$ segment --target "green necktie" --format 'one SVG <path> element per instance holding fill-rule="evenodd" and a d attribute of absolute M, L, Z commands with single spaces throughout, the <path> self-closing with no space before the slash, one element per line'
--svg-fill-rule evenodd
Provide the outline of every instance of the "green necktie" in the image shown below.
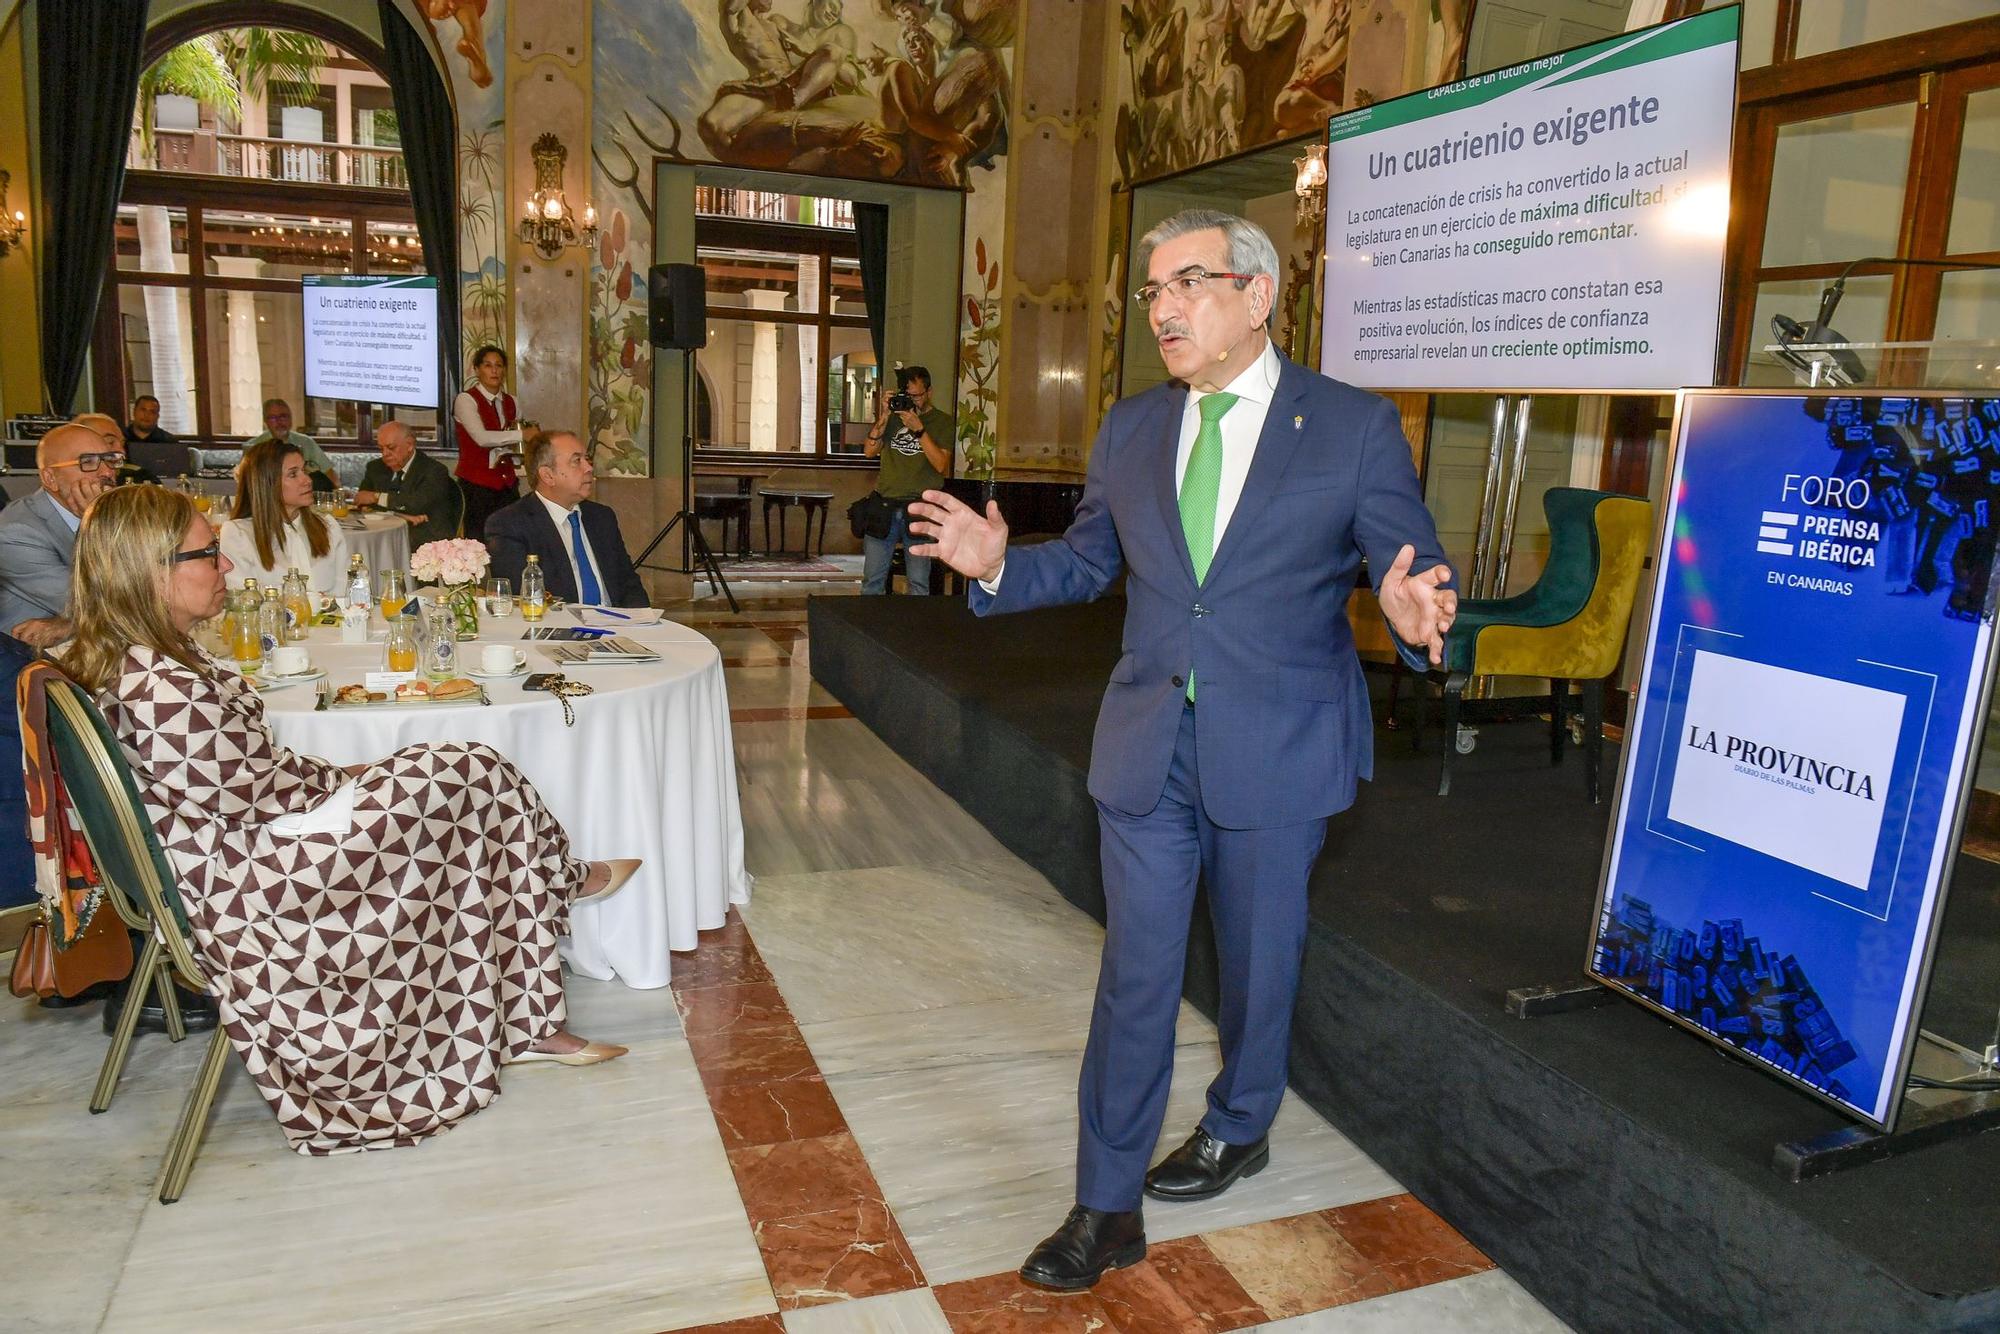
<path fill-rule="evenodd" d="M 1204 581 L 1214 554 L 1216 514 L 1223 460 L 1223 442 L 1220 427 L 1221 419 L 1239 399 L 1235 394 L 1220 392 L 1204 396 L 1197 405 L 1201 421 L 1181 484 L 1178 499 L 1183 529 L 1198 586 Z M 1190 670 L 1186 692 L 1189 701 L 1195 700 L 1194 672 Z"/>

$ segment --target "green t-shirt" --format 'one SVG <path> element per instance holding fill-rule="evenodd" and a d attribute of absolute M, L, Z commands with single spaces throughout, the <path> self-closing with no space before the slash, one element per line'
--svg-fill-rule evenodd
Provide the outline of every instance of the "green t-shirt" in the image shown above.
<path fill-rule="evenodd" d="M 924 490 L 941 488 L 945 478 L 932 464 L 922 448 L 918 434 L 906 427 L 899 415 L 892 414 L 885 432 L 876 488 L 884 498 L 899 500 L 916 499 Z M 931 441 L 949 453 L 953 449 L 952 415 L 936 407 L 920 415 Z"/>

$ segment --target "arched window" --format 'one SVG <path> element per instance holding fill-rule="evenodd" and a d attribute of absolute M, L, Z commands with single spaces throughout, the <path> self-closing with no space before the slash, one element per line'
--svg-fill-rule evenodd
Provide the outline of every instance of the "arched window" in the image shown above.
<path fill-rule="evenodd" d="M 398 416 L 424 434 L 436 430 L 436 412 L 305 397 L 299 279 L 306 274 L 425 273 L 382 53 L 363 36 L 319 14 L 282 5 L 256 5 L 258 16 L 281 15 L 290 27 L 229 26 L 243 5 L 202 7 L 155 27 L 149 43 L 94 349 L 97 400 L 127 408 L 141 394 L 160 399 L 162 428 L 192 441 L 235 442 L 263 432 L 263 402 L 282 397 L 292 407 L 295 427 L 328 444 L 368 444 L 381 421 Z"/>

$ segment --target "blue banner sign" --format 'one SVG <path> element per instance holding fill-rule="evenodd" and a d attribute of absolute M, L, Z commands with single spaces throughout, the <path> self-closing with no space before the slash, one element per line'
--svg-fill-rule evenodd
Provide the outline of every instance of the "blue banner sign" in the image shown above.
<path fill-rule="evenodd" d="M 1590 959 L 1591 975 L 1884 1130 L 1894 1125 L 1991 678 L 1995 542 L 2000 533 L 2000 398 L 1688 392 L 1683 398 L 1640 688 L 1633 705 Z"/>

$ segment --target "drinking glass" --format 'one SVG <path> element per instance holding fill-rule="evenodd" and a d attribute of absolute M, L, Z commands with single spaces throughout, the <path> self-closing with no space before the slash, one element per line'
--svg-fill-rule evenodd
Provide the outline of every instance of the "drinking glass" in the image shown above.
<path fill-rule="evenodd" d="M 192 503 L 199 513 L 207 515 L 211 512 L 212 500 L 208 493 L 197 485 L 191 496 Z"/>
<path fill-rule="evenodd" d="M 505 619 L 511 617 L 513 609 L 513 599 L 510 581 L 506 578 L 492 577 L 485 581 L 485 609 L 488 616 L 495 619 Z"/>
<path fill-rule="evenodd" d="M 402 614 L 409 597 L 406 573 L 399 569 L 382 570 L 379 580 L 378 599 L 384 619 L 392 622 Z"/>

